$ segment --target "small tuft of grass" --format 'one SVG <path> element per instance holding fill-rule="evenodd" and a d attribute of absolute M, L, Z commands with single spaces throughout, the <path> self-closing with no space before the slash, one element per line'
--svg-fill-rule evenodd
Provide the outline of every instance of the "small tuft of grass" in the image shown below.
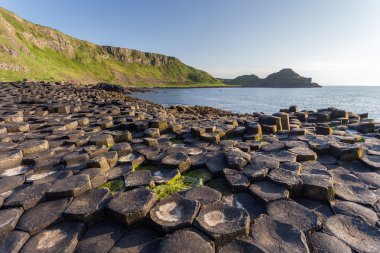
<path fill-rule="evenodd" d="M 115 193 L 121 192 L 125 190 L 125 184 L 123 180 L 112 180 L 100 186 L 100 188 L 106 188 L 110 190 L 112 194 L 117 194 Z"/>
<path fill-rule="evenodd" d="M 185 176 L 197 179 L 201 179 L 202 181 L 202 183 L 206 183 L 212 179 L 212 177 L 211 173 L 206 170 L 202 169 L 194 169 L 196 170 L 191 170 L 184 173 L 184 177 Z"/>
<path fill-rule="evenodd" d="M 153 190 L 153 191 L 157 193 L 158 197 L 158 199 L 160 199 L 164 198 L 173 194 L 187 189 L 202 183 L 200 181 L 200 180 L 195 178 L 184 176 L 179 176 L 181 177 L 176 177 L 171 180 L 166 184 L 156 186 Z"/>
<path fill-rule="evenodd" d="M 159 165 L 149 164 L 143 164 L 135 168 L 135 170 L 148 170 L 152 172 L 152 173 L 158 170 L 159 169 Z"/>

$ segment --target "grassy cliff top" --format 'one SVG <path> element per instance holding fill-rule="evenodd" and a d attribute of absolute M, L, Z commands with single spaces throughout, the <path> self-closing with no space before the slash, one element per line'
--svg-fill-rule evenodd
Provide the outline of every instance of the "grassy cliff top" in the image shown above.
<path fill-rule="evenodd" d="M 131 49 L 98 45 L 71 37 L 57 30 L 31 23 L 0 7 L 0 81 L 16 81 L 24 79 L 29 79 L 41 81 L 64 81 L 85 84 L 103 82 L 137 86 L 158 86 L 162 87 L 173 86 L 215 86 L 223 84 L 209 74 L 185 64 L 176 58 L 159 54 L 143 52 Z"/>

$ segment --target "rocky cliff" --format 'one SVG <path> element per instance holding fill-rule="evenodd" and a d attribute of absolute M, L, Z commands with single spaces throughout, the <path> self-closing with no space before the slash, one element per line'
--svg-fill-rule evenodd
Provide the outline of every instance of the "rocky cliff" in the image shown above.
<path fill-rule="evenodd" d="M 203 83 L 217 83 L 218 81 L 206 72 L 191 67 L 186 65 L 176 58 L 159 54 L 143 52 L 136 50 L 107 46 L 102 46 L 68 36 L 56 30 L 31 23 L 0 7 L 0 81 L 13 81 L 26 78 L 38 80 L 59 81 L 68 81 L 78 83 L 86 83 L 109 82 L 123 84 L 180 84 Z"/>
<path fill-rule="evenodd" d="M 232 84 L 236 85 L 254 87 L 262 87 L 285 88 L 305 88 L 322 87 L 316 83 L 313 83 L 311 78 L 302 77 L 291 69 L 284 69 L 280 71 L 272 74 L 271 74 L 263 80 L 255 75 L 246 75 L 240 76 L 234 79 L 224 79 L 223 81 L 228 84 Z"/>

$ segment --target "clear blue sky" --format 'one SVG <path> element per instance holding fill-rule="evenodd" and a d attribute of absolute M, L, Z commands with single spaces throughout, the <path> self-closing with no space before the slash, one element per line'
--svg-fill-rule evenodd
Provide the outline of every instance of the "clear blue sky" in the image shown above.
<path fill-rule="evenodd" d="M 380 85 L 380 0 L 211 0 L 56 0 L 0 0 L 0 6 L 10 10 L 22 17 L 35 23 L 55 28 L 75 37 L 87 40 L 95 43 L 118 46 L 166 54 L 178 57 L 185 63 L 207 71 L 217 77 L 231 78 L 241 74 L 255 73 L 262 77 L 285 67 L 291 67 L 302 75 L 313 77 L 315 81 L 325 85 L 332 84 Z"/>

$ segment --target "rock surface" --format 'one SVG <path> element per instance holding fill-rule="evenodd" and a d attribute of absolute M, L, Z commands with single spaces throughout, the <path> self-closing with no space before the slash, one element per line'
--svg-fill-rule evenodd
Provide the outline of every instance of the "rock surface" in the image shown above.
<path fill-rule="evenodd" d="M 375 163 L 379 155 L 379 127 L 366 127 L 366 116 L 331 108 L 314 111 L 300 111 L 295 105 L 273 115 L 255 113 L 241 115 L 206 107 L 171 106 L 165 107 L 129 97 L 120 92 L 107 91 L 98 87 L 50 83 L 1 83 L 0 97 L 0 249 L 6 252 L 144 252 L 190 250 L 209 252 L 310 252 L 316 249 L 329 252 L 379 252 L 380 175 Z"/>

